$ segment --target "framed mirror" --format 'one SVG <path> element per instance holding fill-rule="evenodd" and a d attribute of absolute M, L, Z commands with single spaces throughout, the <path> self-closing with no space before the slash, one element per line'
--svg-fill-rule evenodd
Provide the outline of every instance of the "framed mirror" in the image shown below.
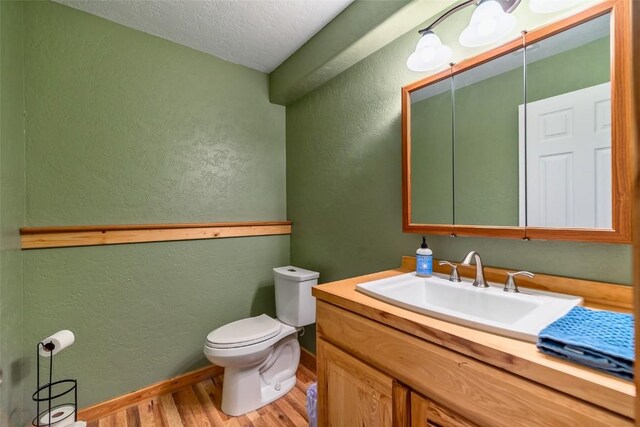
<path fill-rule="evenodd" d="M 403 228 L 405 232 L 533 239 L 550 239 L 625 243 L 631 241 L 632 140 L 633 126 L 630 93 L 622 84 L 631 80 L 628 0 L 615 0 L 601 3 L 574 16 L 527 33 L 518 39 L 478 56 L 453 65 L 449 69 L 403 88 Z"/>

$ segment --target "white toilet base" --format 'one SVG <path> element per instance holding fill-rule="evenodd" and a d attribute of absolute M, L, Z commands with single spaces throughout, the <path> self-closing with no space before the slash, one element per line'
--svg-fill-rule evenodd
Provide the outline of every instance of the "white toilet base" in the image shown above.
<path fill-rule="evenodd" d="M 276 400 L 292 390 L 296 383 L 296 372 L 299 361 L 300 349 L 296 335 L 292 335 L 279 342 L 266 360 L 258 365 L 251 367 L 225 367 L 221 408 L 224 413 L 233 416 L 238 416 L 257 409 Z"/>
<path fill-rule="evenodd" d="M 294 388 L 296 383 L 297 379 L 294 374 L 294 376 L 281 382 L 281 386 L 279 391 L 274 389 L 273 387 L 262 387 L 262 395 L 263 401 L 261 406 L 268 404 L 276 400 L 285 395 Z"/>

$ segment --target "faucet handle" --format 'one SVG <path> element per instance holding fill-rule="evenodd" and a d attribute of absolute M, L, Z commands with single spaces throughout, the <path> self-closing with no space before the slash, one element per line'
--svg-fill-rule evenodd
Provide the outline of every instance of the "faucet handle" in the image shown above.
<path fill-rule="evenodd" d="M 519 293 L 518 287 L 516 283 L 515 276 L 522 275 L 531 278 L 535 276 L 533 273 L 526 271 L 520 271 L 518 272 L 507 272 L 507 279 L 504 286 L 503 291 L 511 293 Z"/>
<path fill-rule="evenodd" d="M 461 282 L 457 268 L 457 265 L 447 261 L 439 261 L 439 265 L 448 265 L 452 268 L 449 279 L 448 280 L 452 282 Z"/>

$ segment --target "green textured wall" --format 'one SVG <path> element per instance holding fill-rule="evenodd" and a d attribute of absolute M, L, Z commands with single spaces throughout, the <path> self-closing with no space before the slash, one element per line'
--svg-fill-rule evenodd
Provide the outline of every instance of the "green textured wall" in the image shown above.
<path fill-rule="evenodd" d="M 24 385 L 22 365 L 23 289 L 23 255 L 20 249 L 19 227 L 24 223 L 25 189 L 24 159 L 25 155 L 24 126 L 23 66 L 23 6 L 21 2 L 1 1 L 0 6 L 0 369 L 2 373 L 2 383 L 0 387 L 0 425 L 8 427 L 23 426 L 24 410 L 22 403 L 22 392 Z"/>
<path fill-rule="evenodd" d="M 31 1 L 25 5 L 25 90 L 27 114 L 27 225 L 46 225 L 262 220 L 285 220 L 285 108 L 268 103 L 268 76 L 55 3 Z M 254 314 L 274 312 L 272 268 L 289 262 L 289 236 L 264 237 L 24 251 L 25 272 L 24 299 L 25 326 L 24 343 L 29 363 L 29 384 L 35 383 L 33 348 L 38 340 L 64 327 L 76 332 L 76 343 L 56 359 L 55 377 L 77 376 L 80 386 L 80 407 L 110 398 L 207 364 L 201 350 L 207 333 L 222 324 Z"/>
<path fill-rule="evenodd" d="M 159 243 L 30 251 L 25 253 L 25 349 L 29 357 L 35 342 L 60 329 L 70 329 L 76 334 L 76 343 L 56 359 L 56 376 L 78 377 L 80 406 L 84 406 L 135 390 L 167 378 L 190 371 L 208 364 L 202 353 L 206 335 L 217 326 L 251 315 L 275 314 L 272 267 L 287 264 L 289 256 L 289 236 L 265 237 Z M 34 359 L 29 359 L 32 375 Z"/>
<path fill-rule="evenodd" d="M 268 103 L 268 76 L 257 71 L 235 65 L 55 3 L 35 2 L 27 4 L 26 81 L 26 98 L 28 113 L 27 221 L 29 225 L 47 225 L 120 223 L 270 220 L 282 219 L 285 214 L 284 108 Z"/>
<path fill-rule="evenodd" d="M 320 281 L 325 282 L 399 266 L 401 255 L 413 255 L 419 243 L 419 235 L 402 234 L 401 179 L 401 118 L 400 87 L 419 79 L 422 75 L 408 71 L 405 62 L 418 40 L 414 32 L 409 32 L 294 103 L 287 106 L 287 191 L 288 217 L 296 224 L 291 239 L 291 263 L 321 272 Z M 625 284 L 631 283 L 631 246 L 564 242 L 429 236 L 428 241 L 436 257 L 458 261 L 471 249 L 479 250 L 487 265 Z M 446 44 L 461 28 L 444 26 L 439 32 Z M 304 344 L 310 348 L 314 346 L 314 337 L 308 337 Z"/>

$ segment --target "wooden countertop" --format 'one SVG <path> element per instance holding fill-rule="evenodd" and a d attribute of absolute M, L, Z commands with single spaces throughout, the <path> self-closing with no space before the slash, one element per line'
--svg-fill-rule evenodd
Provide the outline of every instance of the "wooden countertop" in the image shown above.
<path fill-rule="evenodd" d="M 400 268 L 338 281 L 313 287 L 313 294 L 316 298 L 436 344 L 474 358 L 549 387 L 568 394 L 630 418 L 634 418 L 635 384 L 604 373 L 546 355 L 538 351 L 535 344 L 480 331 L 423 315 L 386 303 L 356 291 L 356 284 L 407 273 L 413 271 L 412 264 L 415 260 L 405 258 Z"/>

